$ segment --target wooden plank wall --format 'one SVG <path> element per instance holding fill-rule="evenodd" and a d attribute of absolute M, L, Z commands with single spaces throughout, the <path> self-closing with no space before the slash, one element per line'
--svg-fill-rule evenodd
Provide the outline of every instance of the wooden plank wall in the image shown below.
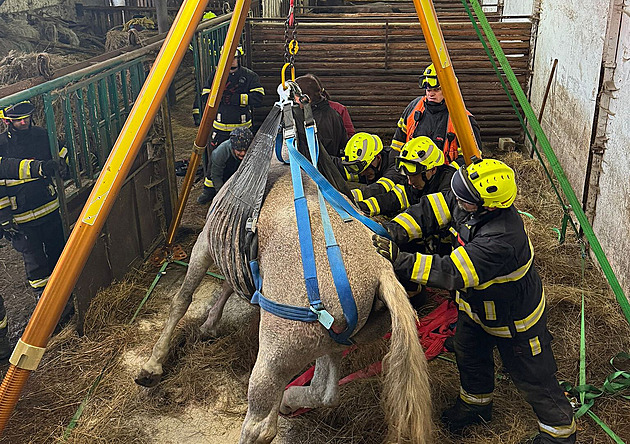
<path fill-rule="evenodd" d="M 378 133 L 389 144 L 401 112 L 412 99 L 424 93 L 418 86 L 418 76 L 431 61 L 418 21 L 399 17 L 389 17 L 360 16 L 344 20 L 328 18 L 300 18 L 297 37 L 300 45 L 296 60 L 296 75 L 315 73 L 334 99 L 347 106 L 357 130 Z M 506 136 L 521 139 L 522 133 L 518 120 L 473 29 L 470 21 L 442 21 L 441 26 L 467 108 L 474 114 L 481 128 L 484 145 L 496 145 L 498 138 Z M 261 122 L 277 97 L 276 91 L 284 58 L 284 39 L 283 22 L 255 19 L 250 22 L 252 45 L 252 67 L 260 76 L 267 93 L 264 107 L 256 112 L 256 122 Z M 526 85 L 529 79 L 530 37 L 531 24 L 524 22 L 503 22 L 495 21 L 492 26 L 522 86 Z"/>

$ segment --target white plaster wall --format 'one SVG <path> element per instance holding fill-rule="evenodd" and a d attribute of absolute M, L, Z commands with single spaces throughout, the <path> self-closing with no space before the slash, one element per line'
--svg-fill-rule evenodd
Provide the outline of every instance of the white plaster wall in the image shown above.
<path fill-rule="evenodd" d="M 528 16 L 532 15 L 533 11 L 534 4 L 534 0 L 504 0 L 503 11 L 503 16 Z"/>
<path fill-rule="evenodd" d="M 553 60 L 558 58 L 558 65 L 543 117 L 542 125 L 578 198 L 582 195 L 594 114 L 609 4 L 609 0 L 591 0 L 588 8 L 584 8 L 584 2 L 580 0 L 542 0 L 532 82 L 531 99 L 532 105 L 537 115 L 540 108 Z"/>
<path fill-rule="evenodd" d="M 594 225 L 594 229 L 617 277 L 626 295 L 630 296 L 630 226 L 630 159 L 627 154 L 630 147 L 630 90 L 630 19 L 625 13 L 622 17 L 622 24 L 616 62 L 614 81 L 615 85 L 619 90 L 614 93 L 610 106 L 611 115 L 608 124 L 608 140 L 603 159 L 602 173 L 600 177 L 600 192 L 598 196 Z"/>

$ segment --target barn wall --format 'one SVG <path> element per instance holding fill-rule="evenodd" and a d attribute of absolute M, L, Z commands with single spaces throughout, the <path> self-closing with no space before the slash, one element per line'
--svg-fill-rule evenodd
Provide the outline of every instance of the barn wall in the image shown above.
<path fill-rule="evenodd" d="M 504 0 L 503 11 L 503 15 L 508 16 L 523 15 L 527 16 L 531 16 L 533 12 L 534 4 L 534 0 Z"/>
<path fill-rule="evenodd" d="M 531 101 L 535 111 L 539 110 L 553 61 L 558 58 L 557 72 L 553 81 L 543 118 L 542 125 L 578 198 L 582 198 L 593 129 L 607 26 L 613 13 L 610 0 L 593 0 L 587 9 L 579 0 L 554 1 L 542 0 L 541 5 L 532 81 Z M 630 295 L 630 256 L 626 253 L 630 247 L 630 161 L 625 154 L 630 143 L 630 108 L 627 104 L 630 99 L 630 18 L 624 13 L 615 63 L 614 87 L 618 88 L 611 99 L 608 125 L 605 134 L 598 135 L 606 138 L 599 187 L 592 190 L 597 200 L 593 223 L 594 230 L 626 295 Z"/>
<path fill-rule="evenodd" d="M 577 196 L 581 199 L 587 165 L 603 49 L 603 44 L 607 20 L 608 0 L 593 0 L 593 5 L 586 9 L 580 0 L 567 0 L 560 2 L 552 0 L 542 0 L 541 12 L 536 45 L 531 100 L 533 107 L 537 111 L 540 107 L 553 61 L 557 57 L 558 65 L 543 117 L 542 125 L 558 157 Z M 596 16 L 592 11 L 600 11 Z"/>
<path fill-rule="evenodd" d="M 630 146 L 630 70 L 630 17 L 622 13 L 622 23 L 614 76 L 615 87 L 620 89 L 614 93 L 610 105 L 610 113 L 607 131 L 608 140 L 604 154 L 600 182 L 600 192 L 598 196 L 594 224 L 595 231 L 627 296 L 630 296 L 630 257 L 627 253 L 630 249 L 630 160 L 627 153 Z"/>

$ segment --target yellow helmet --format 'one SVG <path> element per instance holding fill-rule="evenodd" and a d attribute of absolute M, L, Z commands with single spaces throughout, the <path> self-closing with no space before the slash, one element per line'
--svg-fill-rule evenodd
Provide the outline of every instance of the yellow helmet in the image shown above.
<path fill-rule="evenodd" d="M 202 20 L 207 20 L 218 17 L 217 16 L 217 15 L 211 11 L 207 11 L 209 12 L 205 12 L 202 17 Z"/>
<path fill-rule="evenodd" d="M 383 144 L 381 140 L 378 136 L 363 132 L 360 132 L 353 135 L 348 142 L 344 151 L 344 155 L 341 159 L 343 165 L 349 173 L 358 174 L 362 172 L 373 162 L 376 157 L 383 149 Z"/>
<path fill-rule="evenodd" d="M 463 201 L 491 208 L 507 208 L 511 206 L 517 196 L 517 188 L 514 171 L 503 162 L 493 159 L 477 160 L 465 168 L 458 169 L 451 181 L 451 187 L 456 197 Z"/>
<path fill-rule="evenodd" d="M 421 89 L 436 89 L 440 88 L 439 80 L 437 74 L 434 64 L 433 63 L 427 67 L 422 74 L 419 79 L 419 85 Z"/>
<path fill-rule="evenodd" d="M 412 139 L 406 143 L 401 150 L 400 154 L 396 159 L 396 168 L 400 171 L 407 175 L 416 175 L 441 165 L 445 164 L 445 158 L 443 153 L 429 137 L 423 136 Z"/>

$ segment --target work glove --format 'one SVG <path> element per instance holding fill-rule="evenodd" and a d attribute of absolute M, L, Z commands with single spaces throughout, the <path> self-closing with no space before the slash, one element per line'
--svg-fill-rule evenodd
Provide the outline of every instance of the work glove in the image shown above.
<path fill-rule="evenodd" d="M 7 239 L 10 240 L 20 234 L 19 227 L 12 219 L 5 221 L 0 224 L 0 228 L 3 232 L 3 236 Z"/>
<path fill-rule="evenodd" d="M 198 127 L 200 125 L 201 119 L 201 114 L 197 113 L 196 112 L 193 116 L 194 125 Z"/>
<path fill-rule="evenodd" d="M 372 237 L 373 244 L 375 247 L 378 253 L 393 263 L 397 259 L 399 252 L 399 248 L 395 243 L 384 237 L 374 234 Z"/>
<path fill-rule="evenodd" d="M 55 160 L 52 159 L 42 162 L 39 169 L 40 176 L 45 177 L 54 177 L 56 173 L 59 173 L 61 169 L 59 163 Z"/>
<path fill-rule="evenodd" d="M 356 202 L 355 200 L 355 205 L 358 207 L 361 212 L 368 216 L 372 216 L 371 211 L 369 207 L 366 202 L 361 200 L 357 200 Z"/>

